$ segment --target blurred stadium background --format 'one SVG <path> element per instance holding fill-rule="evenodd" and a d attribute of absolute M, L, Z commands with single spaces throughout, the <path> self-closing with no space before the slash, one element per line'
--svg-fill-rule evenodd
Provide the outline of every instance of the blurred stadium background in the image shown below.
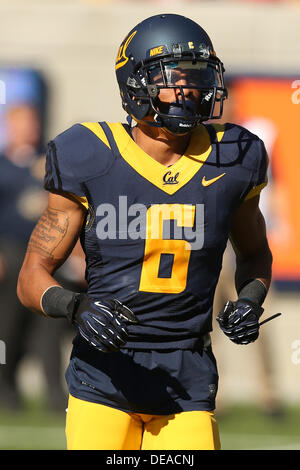
<path fill-rule="evenodd" d="M 0 271 L 0 340 L 6 343 L 0 361 L 0 449 L 61 449 L 65 448 L 64 431 L 64 409 L 66 405 L 66 393 L 63 375 L 70 351 L 73 332 L 58 321 L 55 327 L 27 313 L 12 315 L 19 310 L 13 293 L 9 296 L 9 288 L 14 285 L 16 272 L 23 257 L 27 231 L 42 209 L 45 197 L 41 191 L 43 153 L 46 142 L 75 122 L 124 119 L 114 72 L 114 61 L 120 42 L 134 25 L 146 17 L 160 13 L 176 13 L 185 15 L 200 23 L 211 36 L 218 55 L 225 64 L 229 96 L 223 121 L 234 121 L 246 126 L 264 139 L 270 155 L 270 185 L 263 193 L 261 207 L 265 215 L 274 259 L 274 280 L 269 298 L 265 305 L 266 315 L 282 311 L 282 316 L 262 327 L 259 341 L 246 347 L 233 345 L 215 328 L 213 335 L 214 350 L 219 366 L 220 380 L 217 412 L 224 449 L 300 449 L 300 308 L 300 194 L 299 189 L 300 159 L 299 129 L 300 103 L 300 1 L 274 1 L 126 0 L 0 0 L 0 154 Z M 233 295 L 232 252 L 228 249 L 216 298 L 216 313 L 223 300 Z M 82 286 L 80 256 L 75 252 L 72 259 L 58 274 L 67 286 Z M 7 147 L 18 148 L 18 142 L 12 142 L 17 135 L 24 139 L 20 150 L 12 152 L 16 173 L 15 179 L 2 164 Z M 35 177 L 35 191 L 31 180 L 25 185 L 25 167 L 30 169 L 30 178 Z M 11 227 L 11 220 L 19 211 L 18 225 Z M 39 127 L 38 132 L 34 118 L 31 111 L 37 112 Z M 22 346 L 11 353 L 13 346 L 22 342 Z M 15 265 L 15 273 L 10 273 L 10 265 Z"/>

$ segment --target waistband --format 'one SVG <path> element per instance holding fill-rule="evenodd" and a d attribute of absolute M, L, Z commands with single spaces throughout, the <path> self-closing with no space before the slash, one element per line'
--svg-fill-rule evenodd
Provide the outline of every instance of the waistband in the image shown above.
<path fill-rule="evenodd" d="M 121 349 L 146 350 L 174 350 L 178 349 L 197 350 L 207 349 L 211 344 L 211 336 L 209 332 L 195 338 L 177 339 L 179 340 L 168 341 L 163 338 L 159 341 L 147 340 L 128 340 L 125 345 L 120 348 Z"/>

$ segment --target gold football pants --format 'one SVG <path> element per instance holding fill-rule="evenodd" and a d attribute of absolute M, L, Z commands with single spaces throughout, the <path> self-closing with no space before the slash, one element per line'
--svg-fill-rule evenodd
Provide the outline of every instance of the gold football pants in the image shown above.
<path fill-rule="evenodd" d="M 81 400 L 69 395 L 69 400 L 67 413 L 66 426 L 67 450 L 216 450 L 220 449 L 218 426 L 213 411 L 190 411 L 167 415 L 155 415 L 125 412 L 111 407 Z"/>

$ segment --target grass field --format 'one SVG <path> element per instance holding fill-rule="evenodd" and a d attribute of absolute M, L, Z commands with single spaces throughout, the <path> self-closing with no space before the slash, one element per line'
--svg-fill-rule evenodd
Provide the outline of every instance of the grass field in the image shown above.
<path fill-rule="evenodd" d="M 262 414 L 253 406 L 232 405 L 225 413 L 218 417 L 222 446 L 222 450 L 300 450 L 300 407 L 287 407 L 281 417 L 272 417 Z M 56 450 L 65 449 L 65 437 L 64 432 L 65 418 L 64 414 L 47 412 L 43 408 L 39 402 L 29 402 L 23 412 L 13 412 L 1 409 L 0 414 L 0 450 Z"/>
<path fill-rule="evenodd" d="M 231 407 L 226 414 L 218 418 L 220 433 L 221 437 L 222 449 L 229 450 L 300 450 L 300 407 L 286 407 L 283 411 L 282 415 L 273 417 L 262 413 L 256 408 L 252 406 L 240 406 L 236 405 Z"/>

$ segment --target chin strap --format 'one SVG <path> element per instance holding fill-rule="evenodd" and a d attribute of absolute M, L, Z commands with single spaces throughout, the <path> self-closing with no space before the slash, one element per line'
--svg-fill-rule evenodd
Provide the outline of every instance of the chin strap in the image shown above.
<path fill-rule="evenodd" d="M 164 128 L 174 135 L 182 135 L 186 134 L 194 129 L 198 124 L 198 122 L 190 126 L 178 125 L 181 123 L 185 124 L 185 121 L 178 118 L 171 117 L 169 118 L 161 118 L 158 114 L 154 114 L 154 121 L 150 121 L 142 120 L 136 122 L 142 122 L 152 127 L 160 128 Z M 130 132 L 131 132 L 133 118 L 129 114 L 126 118 L 128 123 Z"/>

